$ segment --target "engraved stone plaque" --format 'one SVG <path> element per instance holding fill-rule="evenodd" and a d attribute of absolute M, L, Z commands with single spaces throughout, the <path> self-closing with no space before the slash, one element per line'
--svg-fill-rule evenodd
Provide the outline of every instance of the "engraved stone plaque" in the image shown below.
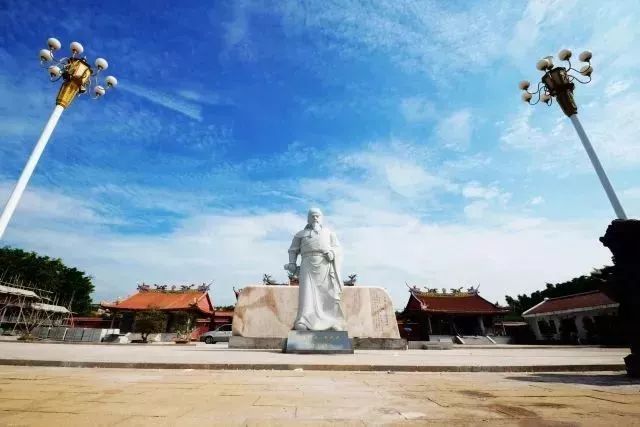
<path fill-rule="evenodd" d="M 316 354 L 352 354 L 354 353 L 351 341 L 346 331 L 301 331 L 291 330 L 288 335 L 285 352 L 287 353 Z"/>

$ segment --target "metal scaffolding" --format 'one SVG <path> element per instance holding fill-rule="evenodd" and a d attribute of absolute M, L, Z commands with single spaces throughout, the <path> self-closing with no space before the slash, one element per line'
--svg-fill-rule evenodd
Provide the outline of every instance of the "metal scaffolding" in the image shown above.
<path fill-rule="evenodd" d="M 31 334 L 37 327 L 52 327 L 70 324 L 72 320 L 72 313 L 69 307 L 60 306 L 59 298 L 52 292 L 21 280 L 19 276 L 5 278 L 4 273 L 0 278 L 0 328 L 4 333 L 9 330 L 11 334 Z"/>

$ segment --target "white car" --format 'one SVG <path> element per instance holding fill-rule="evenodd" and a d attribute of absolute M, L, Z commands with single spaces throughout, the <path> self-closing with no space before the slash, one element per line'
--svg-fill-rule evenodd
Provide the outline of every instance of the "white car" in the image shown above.
<path fill-rule="evenodd" d="M 205 333 L 200 336 L 200 341 L 203 341 L 207 344 L 214 344 L 217 342 L 228 342 L 232 334 L 232 324 L 225 324 L 211 331 Z"/>

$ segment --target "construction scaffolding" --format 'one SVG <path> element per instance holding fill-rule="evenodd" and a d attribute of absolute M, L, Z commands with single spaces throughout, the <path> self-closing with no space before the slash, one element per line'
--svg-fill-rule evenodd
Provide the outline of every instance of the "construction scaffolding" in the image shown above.
<path fill-rule="evenodd" d="M 10 334 L 31 335 L 35 328 L 53 327 L 72 324 L 72 314 L 69 301 L 69 307 L 60 306 L 58 297 L 52 292 L 29 283 L 23 282 L 18 276 L 7 278 L 2 275 L 0 279 L 0 329 L 3 334 Z"/>

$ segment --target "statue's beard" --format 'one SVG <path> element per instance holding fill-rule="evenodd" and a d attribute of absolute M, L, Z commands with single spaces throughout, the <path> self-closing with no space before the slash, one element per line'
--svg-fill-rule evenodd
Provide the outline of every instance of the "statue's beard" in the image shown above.
<path fill-rule="evenodd" d="M 322 224 L 319 222 L 314 222 L 316 221 L 313 222 L 306 225 L 305 229 L 308 230 L 315 232 L 317 235 L 322 228 Z"/>

